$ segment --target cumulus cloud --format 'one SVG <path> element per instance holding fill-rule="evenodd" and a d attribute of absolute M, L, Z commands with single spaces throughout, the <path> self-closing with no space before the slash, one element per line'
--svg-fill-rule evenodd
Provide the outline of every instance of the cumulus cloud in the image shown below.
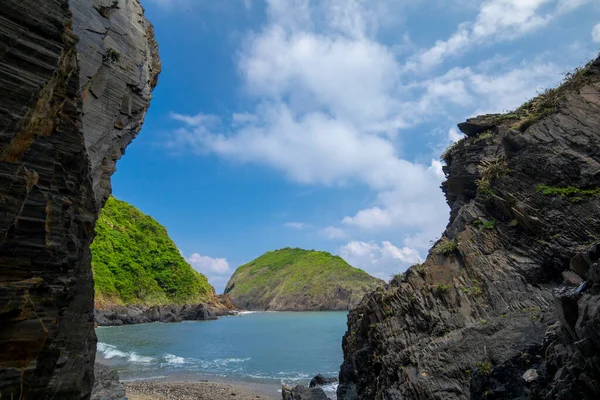
<path fill-rule="evenodd" d="M 193 268 L 199 272 L 209 276 L 209 277 L 216 274 L 221 275 L 226 274 L 231 272 L 227 260 L 224 258 L 214 258 L 207 256 L 200 255 L 199 253 L 194 253 L 185 259 L 191 264 Z"/>
<path fill-rule="evenodd" d="M 450 37 L 444 40 L 439 40 L 431 47 L 422 51 L 414 57 L 405 65 L 405 69 L 411 71 L 419 71 L 437 66 L 447 58 L 468 50 L 477 45 L 515 39 L 545 26 L 557 16 L 574 10 L 589 2 L 588 0 L 530 0 L 487 0 L 481 4 L 475 20 L 461 23 Z"/>
<path fill-rule="evenodd" d="M 424 122 L 443 119 L 455 120 L 471 114 L 511 110 L 540 90 L 556 82 L 560 68 L 541 59 L 519 64 L 498 56 L 469 68 L 454 67 L 435 75 L 414 75 L 480 43 L 514 39 L 543 26 L 558 13 L 571 10 L 586 2 L 582 0 L 567 7 L 563 0 L 492 0 L 468 3 L 477 8 L 476 20 L 459 25 L 452 37 L 437 42 L 433 47 L 417 52 L 407 63 L 399 59 L 398 49 L 378 41 L 378 31 L 394 13 L 385 8 L 392 3 L 396 6 L 411 2 L 398 0 L 379 2 L 352 0 L 295 0 L 283 1 L 269 0 L 267 4 L 267 22 L 260 30 L 247 36 L 238 55 L 237 64 L 246 94 L 256 102 L 251 109 L 225 116 L 171 114 L 182 125 L 173 134 L 167 146 L 205 155 L 211 153 L 234 162 L 262 164 L 278 170 L 295 183 L 326 186 L 362 185 L 375 194 L 373 200 L 361 209 L 320 230 L 321 235 L 334 240 L 347 240 L 357 232 L 375 233 L 410 232 L 403 240 L 402 254 L 416 254 L 424 249 L 430 239 L 440 234 L 447 221 L 448 209 L 439 186 L 444 179 L 441 162 L 434 160 L 426 162 L 409 159 L 402 151 L 402 133 Z M 355 241 L 354 248 L 370 248 L 376 260 L 398 261 L 388 245 Z M 442 146 L 462 138 L 456 129 L 447 125 L 440 129 Z M 301 223 L 289 222 L 287 228 L 302 229 Z M 352 247 L 343 250 L 352 256 Z"/>
<path fill-rule="evenodd" d="M 405 271 L 411 265 L 417 262 L 420 258 L 418 252 L 408 247 L 399 248 L 388 241 L 384 241 L 380 243 L 359 241 L 352 241 L 338 248 L 338 254 L 354 267 L 362 269 L 374 276 L 387 280 L 391 275 Z"/>

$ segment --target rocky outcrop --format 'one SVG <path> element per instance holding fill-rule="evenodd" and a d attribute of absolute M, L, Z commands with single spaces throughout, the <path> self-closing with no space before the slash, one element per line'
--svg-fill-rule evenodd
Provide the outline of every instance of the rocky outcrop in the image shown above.
<path fill-rule="evenodd" d="M 282 400 L 327 400 L 329 399 L 325 393 L 322 388 L 308 388 L 304 386 L 298 385 L 292 388 L 285 385 L 283 385 L 282 390 Z"/>
<path fill-rule="evenodd" d="M 97 363 L 94 365 L 94 374 L 95 378 L 92 393 L 91 400 L 126 400 L 126 393 L 125 389 L 119 380 L 119 377 L 117 371 L 107 366 Z"/>
<path fill-rule="evenodd" d="M 333 377 L 325 377 L 320 374 L 319 374 L 314 377 L 313 377 L 309 383 L 309 388 L 319 387 L 322 386 L 338 382 L 338 379 Z"/>
<path fill-rule="evenodd" d="M 203 304 L 197 305 L 179 305 L 157 306 L 118 306 L 94 310 L 96 323 L 100 326 L 115 326 L 146 323 L 157 322 L 168 323 L 186 321 L 214 320 L 221 316 L 235 315 L 237 312 L 231 309 L 225 307 Z"/>
<path fill-rule="evenodd" d="M 433 247 L 424 263 L 414 266 L 387 286 L 368 295 L 348 316 L 348 331 L 343 339 L 344 361 L 340 372 L 339 399 L 538 399 L 591 399 L 600 397 L 598 358 L 600 330 L 597 247 L 591 247 L 600 237 L 600 58 L 571 76 L 564 86 L 547 92 L 512 113 L 475 119 L 461 126 L 470 135 L 445 153 L 447 181 L 442 185 L 450 208 L 450 221 L 440 241 Z"/>
<path fill-rule="evenodd" d="M 93 238 L 95 221 L 104 201 L 110 193 L 110 176 L 125 147 L 139 131 L 161 68 L 151 26 L 145 18 L 139 0 L 51 0 L 47 1 L 7 0 L 2 3 L 0 18 L 0 188 L 0 341 L 0 397 L 10 399 L 88 399 L 91 393 L 96 340 L 93 328 L 93 288 L 89 246 Z"/>

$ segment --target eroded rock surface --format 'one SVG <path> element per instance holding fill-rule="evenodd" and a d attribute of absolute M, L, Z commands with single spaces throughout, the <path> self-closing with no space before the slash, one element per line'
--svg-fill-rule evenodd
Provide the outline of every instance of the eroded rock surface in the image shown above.
<path fill-rule="evenodd" d="M 96 340 L 94 332 L 93 291 L 89 246 L 93 238 L 95 221 L 104 201 L 110 193 L 110 176 L 125 147 L 138 133 L 160 70 L 160 63 L 151 25 L 145 20 L 139 0 L 44 0 L 5 0 L 0 15 L 0 259 L 0 397 L 10 399 L 88 399 L 91 393 Z"/>
<path fill-rule="evenodd" d="M 579 77 L 587 84 L 563 95 L 554 112 L 536 120 L 516 121 L 510 116 L 483 116 L 462 125 L 470 136 L 445 153 L 447 181 L 442 185 L 450 208 L 450 222 L 441 238 L 422 265 L 415 266 L 388 286 L 366 296 L 358 307 L 349 314 L 348 331 L 343 340 L 344 362 L 341 367 L 338 399 L 521 399 L 536 398 L 587 399 L 600 398 L 600 362 L 599 267 L 596 247 L 591 247 L 600 237 L 600 106 L 600 58 Z M 526 127 L 522 133 L 516 126 Z"/>
<path fill-rule="evenodd" d="M 126 392 L 124 387 L 119 380 L 119 377 L 117 371 L 105 365 L 95 363 L 94 370 L 95 379 L 92 392 L 91 400 L 126 400 Z"/>

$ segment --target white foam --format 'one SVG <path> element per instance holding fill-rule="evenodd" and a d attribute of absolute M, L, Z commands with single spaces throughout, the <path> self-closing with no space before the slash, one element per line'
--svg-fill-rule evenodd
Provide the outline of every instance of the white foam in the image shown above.
<path fill-rule="evenodd" d="M 154 361 L 154 358 L 140 355 L 134 352 L 125 352 L 121 351 L 115 346 L 100 342 L 97 345 L 97 351 L 100 352 L 105 359 L 121 358 L 133 363 L 150 363 Z"/>
<path fill-rule="evenodd" d="M 115 357 L 123 358 L 127 358 L 127 353 L 125 353 L 117 349 L 115 346 L 100 342 L 97 345 L 97 351 L 103 354 L 104 358 L 109 359 L 111 359 Z"/>
<path fill-rule="evenodd" d="M 240 363 L 248 361 L 252 358 L 248 357 L 246 358 L 228 358 L 220 360 L 218 359 L 214 361 L 221 361 L 226 364 L 233 363 Z"/>
<path fill-rule="evenodd" d="M 177 365 L 186 363 L 186 359 L 182 357 L 177 356 L 172 354 L 168 354 L 168 352 L 164 357 L 166 362 L 169 364 L 175 364 Z"/>
<path fill-rule="evenodd" d="M 322 389 L 326 392 L 337 393 L 338 383 L 333 383 L 331 384 L 330 384 L 322 386 Z"/>
<path fill-rule="evenodd" d="M 155 359 L 151 357 L 143 356 L 139 355 L 133 352 L 129 352 L 128 355 L 128 361 L 132 362 L 133 363 L 152 363 Z"/>

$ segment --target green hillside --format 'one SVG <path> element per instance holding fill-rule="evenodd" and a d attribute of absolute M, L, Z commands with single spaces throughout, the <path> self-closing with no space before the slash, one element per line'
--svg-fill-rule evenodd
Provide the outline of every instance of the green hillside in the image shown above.
<path fill-rule="evenodd" d="M 233 301 L 239 308 L 254 310 L 345 310 L 357 304 L 365 293 L 372 290 L 383 282 L 350 265 L 340 257 L 320 251 L 286 248 L 268 252 L 253 261 L 238 268 L 226 286 L 226 293 L 230 294 Z"/>
<path fill-rule="evenodd" d="M 169 237 L 166 229 L 151 217 L 142 213 L 136 208 L 111 196 L 104 207 L 96 226 L 97 235 L 91 247 L 92 253 L 92 264 L 95 281 L 96 305 L 111 304 L 159 304 L 197 302 L 209 300 L 213 297 L 214 290 L 205 276 L 195 271 L 184 259 L 174 243 Z"/>

